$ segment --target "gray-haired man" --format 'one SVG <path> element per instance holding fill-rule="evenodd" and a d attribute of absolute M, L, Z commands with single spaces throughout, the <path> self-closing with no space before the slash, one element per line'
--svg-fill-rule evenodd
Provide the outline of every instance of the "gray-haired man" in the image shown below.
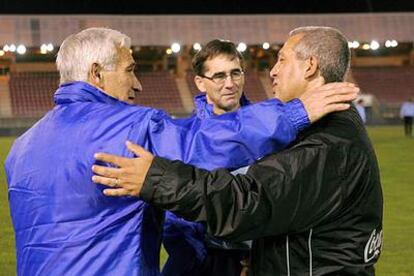
<path fill-rule="evenodd" d="M 182 163 L 153 156 L 137 146 L 129 146 L 139 158 L 135 160 L 135 174 L 119 189 L 107 189 L 104 194 L 113 196 L 136 195 L 154 205 L 171 211 L 189 220 L 206 222 L 210 234 L 233 241 L 254 240 L 251 261 L 251 275 L 374 275 L 374 265 L 380 256 L 382 239 L 382 192 L 376 158 L 362 122 L 356 110 L 352 109 L 330 114 L 299 135 L 298 139 L 285 150 L 268 156 L 252 165 L 245 175 L 233 175 L 226 170 L 206 171 Z M 349 67 L 350 55 L 346 38 L 337 30 L 325 27 L 304 27 L 292 31 L 289 38 L 279 53 L 278 61 L 271 72 L 274 91 L 280 99 L 287 101 L 302 94 L 307 89 L 320 86 L 328 82 L 341 81 Z M 122 171 L 111 171 L 111 177 L 122 177 Z M 98 173 L 108 175 L 105 169 L 99 168 Z M 109 161 L 111 156 L 100 156 Z M 112 186 L 108 179 L 108 186 Z"/>

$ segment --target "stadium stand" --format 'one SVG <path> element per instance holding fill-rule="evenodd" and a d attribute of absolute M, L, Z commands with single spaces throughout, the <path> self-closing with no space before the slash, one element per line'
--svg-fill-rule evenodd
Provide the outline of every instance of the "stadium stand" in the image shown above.
<path fill-rule="evenodd" d="M 200 94 L 200 92 L 194 82 L 194 79 L 195 75 L 192 71 L 188 71 L 186 75 L 186 80 L 189 88 L 193 96 Z"/>
<path fill-rule="evenodd" d="M 161 71 L 159 72 L 153 72 L 137 73 L 138 78 L 141 82 L 143 86 L 143 91 L 139 93 L 135 100 L 136 104 L 144 105 L 166 110 L 171 113 L 181 113 L 185 110 L 173 75 L 167 71 Z"/>
<path fill-rule="evenodd" d="M 53 95 L 59 83 L 59 76 L 58 72 L 12 72 L 10 75 L 10 79 L 9 84 L 12 109 L 12 114 L 17 117 L 39 117 L 45 113 L 53 107 Z"/>
<path fill-rule="evenodd" d="M 414 66 L 405 66 L 403 67 L 357 67 L 352 69 L 353 75 L 359 86 L 360 86 L 363 93 L 374 94 L 380 102 L 390 104 L 399 104 L 414 94 Z"/>
<path fill-rule="evenodd" d="M 191 67 L 190 56 L 195 53 L 193 47 L 197 40 L 201 45 L 212 38 L 221 37 L 237 42 L 248 42 L 244 53 L 246 61 L 246 79 L 245 90 L 249 99 L 255 102 L 272 97 L 268 74 L 252 70 L 269 70 L 274 63 L 276 54 L 286 38 L 287 33 L 296 26 L 317 24 L 329 26 L 338 26 L 349 37 L 353 54 L 353 64 L 360 67 L 353 68 L 355 77 L 363 92 L 374 98 L 378 117 L 384 116 L 382 110 L 389 108 L 386 112 L 388 117 L 398 118 L 397 106 L 413 94 L 414 52 L 412 41 L 412 27 L 414 20 L 414 13 L 408 12 L 399 13 L 357 14 L 298 14 L 235 15 L 230 17 L 226 15 L 184 16 L 180 15 L 131 15 L 127 16 L 95 15 L 64 16 L 12 15 L 2 18 L 5 32 L 2 37 L 0 53 L 0 75 L 4 80 L 0 81 L 0 118 L 15 119 L 17 123 L 30 117 L 38 118 L 53 106 L 52 95 L 57 86 L 58 77 L 56 72 L 46 72 L 54 63 L 58 46 L 66 36 L 86 26 L 104 25 L 117 27 L 130 36 L 133 42 L 132 51 L 140 66 L 150 72 L 138 73 L 145 89 L 136 99 L 137 103 L 156 107 L 178 115 L 188 114 L 192 108 L 191 97 L 199 93 L 193 81 L 194 73 L 184 73 L 186 69 Z M 172 41 L 178 41 L 181 46 L 178 52 L 171 51 Z M 25 50 L 19 53 L 17 41 Z M 271 41 L 268 47 L 264 48 L 264 41 Z M 53 47 L 45 52 L 46 44 Z M 11 45 L 17 46 L 15 50 L 11 51 Z M 369 45 L 378 45 L 375 49 Z"/>
<path fill-rule="evenodd" d="M 414 94 L 414 66 L 401 66 L 397 67 L 353 67 L 352 74 L 364 94 L 372 94 L 381 105 L 380 113 L 394 113 L 385 117 L 396 117 L 396 108 L 402 102 Z M 58 86 L 59 78 L 58 72 L 39 72 L 9 72 L 9 84 L 11 111 L 11 115 L 16 118 L 35 118 L 41 116 L 53 107 L 53 94 Z M 198 90 L 194 83 L 194 74 L 190 70 L 183 79 L 178 79 L 186 85 L 185 94 L 179 86 L 175 75 L 168 70 L 152 72 L 136 72 L 143 86 L 143 92 L 139 93 L 136 99 L 137 104 L 155 107 L 180 116 L 191 112 L 192 106 L 190 97 L 199 94 Z M 253 102 L 262 101 L 272 96 L 265 91 L 271 89 L 267 85 L 269 78 L 257 72 L 248 71 L 245 76 L 245 86 L 246 96 Z"/>
<path fill-rule="evenodd" d="M 249 100 L 253 102 L 257 102 L 265 100 L 268 98 L 264 88 L 261 82 L 257 73 L 253 72 L 246 72 L 245 75 L 245 85 L 244 89 L 245 93 Z"/>
<path fill-rule="evenodd" d="M 10 74 L 10 79 L 9 83 L 13 117 L 37 117 L 41 116 L 53 107 L 53 94 L 58 86 L 59 80 L 59 76 L 58 72 L 15 72 Z M 180 113 L 184 111 L 180 95 L 173 76 L 167 71 L 158 72 L 138 73 L 140 79 L 143 84 L 144 88 L 143 92 L 139 93 L 136 99 L 136 104 L 147 105 L 165 110 L 172 113 Z"/>

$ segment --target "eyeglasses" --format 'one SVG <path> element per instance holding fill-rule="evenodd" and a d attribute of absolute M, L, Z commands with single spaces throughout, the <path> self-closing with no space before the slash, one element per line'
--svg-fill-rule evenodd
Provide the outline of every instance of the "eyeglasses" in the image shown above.
<path fill-rule="evenodd" d="M 237 69 L 232 71 L 228 74 L 223 72 L 216 73 L 214 74 L 210 77 L 204 75 L 200 75 L 200 77 L 205 78 L 219 85 L 220 85 L 224 84 L 227 78 L 230 77 L 232 81 L 238 81 L 243 77 L 244 73 L 242 70 Z"/>

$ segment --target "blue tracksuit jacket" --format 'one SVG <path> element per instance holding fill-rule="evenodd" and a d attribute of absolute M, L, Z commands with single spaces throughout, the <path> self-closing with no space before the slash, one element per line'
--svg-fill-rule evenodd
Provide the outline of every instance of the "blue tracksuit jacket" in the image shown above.
<path fill-rule="evenodd" d="M 159 275 L 159 251 L 162 230 L 163 212 L 133 197 L 116 198 L 107 197 L 102 194 L 104 187 L 93 183 L 91 167 L 95 162 L 93 154 L 99 151 L 132 157 L 123 144 L 128 140 L 142 145 L 154 154 L 171 159 L 179 159 L 191 164 L 202 167 L 208 164 L 213 167 L 238 167 L 251 163 L 256 159 L 285 146 L 295 139 L 298 132 L 310 123 L 300 101 L 296 100 L 287 104 L 272 100 L 242 108 L 236 112 L 202 120 L 173 120 L 163 112 L 155 109 L 120 102 L 85 82 L 74 82 L 61 85 L 54 95 L 56 106 L 29 130 L 16 140 L 6 160 L 5 165 L 8 183 L 10 210 L 16 238 L 17 266 L 17 275 Z"/>

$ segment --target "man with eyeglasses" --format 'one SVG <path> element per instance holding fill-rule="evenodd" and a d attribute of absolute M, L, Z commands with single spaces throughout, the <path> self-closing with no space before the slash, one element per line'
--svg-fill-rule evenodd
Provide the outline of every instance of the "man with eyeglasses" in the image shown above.
<path fill-rule="evenodd" d="M 54 96 L 56 106 L 29 130 L 16 140 L 5 162 L 9 192 L 10 209 L 16 236 L 17 275 L 159 275 L 159 254 L 164 211 L 133 198 L 111 199 L 104 196 L 101 191 L 102 187 L 92 184 L 90 167 L 95 164 L 94 153 L 100 150 L 131 157 L 123 143 L 127 139 L 144 146 L 155 154 L 197 165 L 209 164 L 215 167 L 235 167 L 259 158 L 270 151 L 280 149 L 295 139 L 299 131 L 332 109 L 347 109 L 342 102 L 352 100 L 357 95 L 350 86 L 346 90 L 351 93 L 339 100 L 340 105 L 330 105 L 339 99 L 320 98 L 309 111 L 309 99 L 296 100 L 286 105 L 275 100 L 253 105 L 228 114 L 204 120 L 183 121 L 173 120 L 164 112 L 146 107 L 133 105 L 136 94 L 143 88 L 134 73 L 135 62 L 130 52 L 131 38 L 117 31 L 105 28 L 90 28 L 67 37 L 60 47 L 57 60 L 61 84 Z M 262 113 L 273 113 L 263 118 Z"/>
<path fill-rule="evenodd" d="M 212 105 L 214 115 L 218 115 L 238 109 L 243 103 L 239 102 L 242 96 L 244 84 L 244 74 L 243 69 L 244 61 L 242 56 L 237 50 L 235 45 L 231 41 L 212 40 L 194 57 L 193 64 L 193 69 L 196 75 L 194 80 L 199 90 L 206 93 L 206 99 L 208 103 Z M 204 97 L 204 96 L 196 98 L 196 100 Z"/>
<path fill-rule="evenodd" d="M 94 169 L 102 176 L 121 178 L 123 185 L 103 191 L 107 196 L 138 196 L 149 203 L 189 219 L 206 223 L 209 233 L 233 241 L 253 240 L 249 275 L 260 275 L 375 275 L 374 266 L 381 254 L 383 233 L 382 228 L 383 199 L 378 166 L 375 153 L 360 117 L 354 107 L 348 110 L 330 114 L 300 133 L 297 140 L 280 152 L 268 155 L 249 167 L 246 174 L 234 175 L 223 169 L 210 171 L 198 169 L 178 161 L 171 161 L 153 156 L 137 146 L 128 147 L 138 158 L 134 159 L 134 174 L 127 177 L 120 169 Z M 297 28 L 291 32 L 287 41 L 279 52 L 277 62 L 270 73 L 275 95 L 285 102 L 297 97 L 312 87 L 343 80 L 350 64 L 350 52 L 347 39 L 338 30 L 327 27 L 310 27 Z M 128 159 L 112 159 L 114 164 L 124 169 Z M 107 186 L 114 187 L 113 182 L 106 178 Z M 101 160 L 111 160 L 108 155 Z"/>
<path fill-rule="evenodd" d="M 163 270 L 163 275 L 240 275 L 242 268 L 241 261 L 248 255 L 249 245 L 245 243 L 230 243 L 218 240 L 206 235 L 205 229 L 201 223 L 188 222 L 168 212 L 165 221 L 163 242 L 169 256 Z M 250 103 L 243 94 L 244 82 L 244 59 L 233 42 L 216 39 L 207 43 L 194 57 L 192 64 L 195 75 L 194 81 L 201 94 L 195 97 L 194 101 L 195 107 L 194 115 L 187 120 L 196 120 L 203 119 L 233 111 Z"/>
<path fill-rule="evenodd" d="M 164 245 L 169 255 L 167 262 L 163 270 L 163 275 L 241 275 L 242 267 L 240 262 L 248 256 L 249 248 L 248 243 L 232 243 L 221 241 L 205 235 L 205 229 L 202 224 L 185 221 L 171 213 L 167 213 L 164 230 Z M 195 55 L 192 65 L 196 75 L 194 79 L 195 83 L 202 94 L 195 97 L 195 111 L 192 117 L 183 119 L 183 123 L 192 125 L 201 124 L 206 119 L 229 112 L 236 111 L 239 107 L 250 104 L 243 95 L 244 79 L 244 61 L 242 55 L 238 52 L 233 42 L 215 39 L 211 41 L 199 52 Z M 229 149 L 223 151 L 223 156 L 214 158 L 210 161 L 203 162 L 193 159 L 186 161 L 206 169 L 216 169 L 222 167 L 233 169 L 239 168 L 241 164 L 245 165 L 250 164 L 252 160 L 240 159 L 240 152 Z M 262 120 L 257 125 L 248 126 L 262 133 L 261 128 L 266 128 L 266 120 L 273 120 L 271 115 L 265 112 L 255 113 Z M 257 147 L 263 149 L 271 144 L 258 146 L 257 133 L 249 133 L 249 139 L 253 148 Z M 278 135 L 283 136 L 289 132 L 286 128 L 279 124 L 278 129 Z M 323 89 L 334 90 L 339 89 L 330 86 L 321 88 L 322 93 L 327 95 Z M 310 101 L 304 97 L 300 97 L 306 107 Z M 227 134 L 215 132 L 217 138 Z M 248 118 L 241 116 L 240 120 Z M 274 99 L 267 102 L 278 101 Z M 245 153 L 248 157 L 251 153 Z"/>

